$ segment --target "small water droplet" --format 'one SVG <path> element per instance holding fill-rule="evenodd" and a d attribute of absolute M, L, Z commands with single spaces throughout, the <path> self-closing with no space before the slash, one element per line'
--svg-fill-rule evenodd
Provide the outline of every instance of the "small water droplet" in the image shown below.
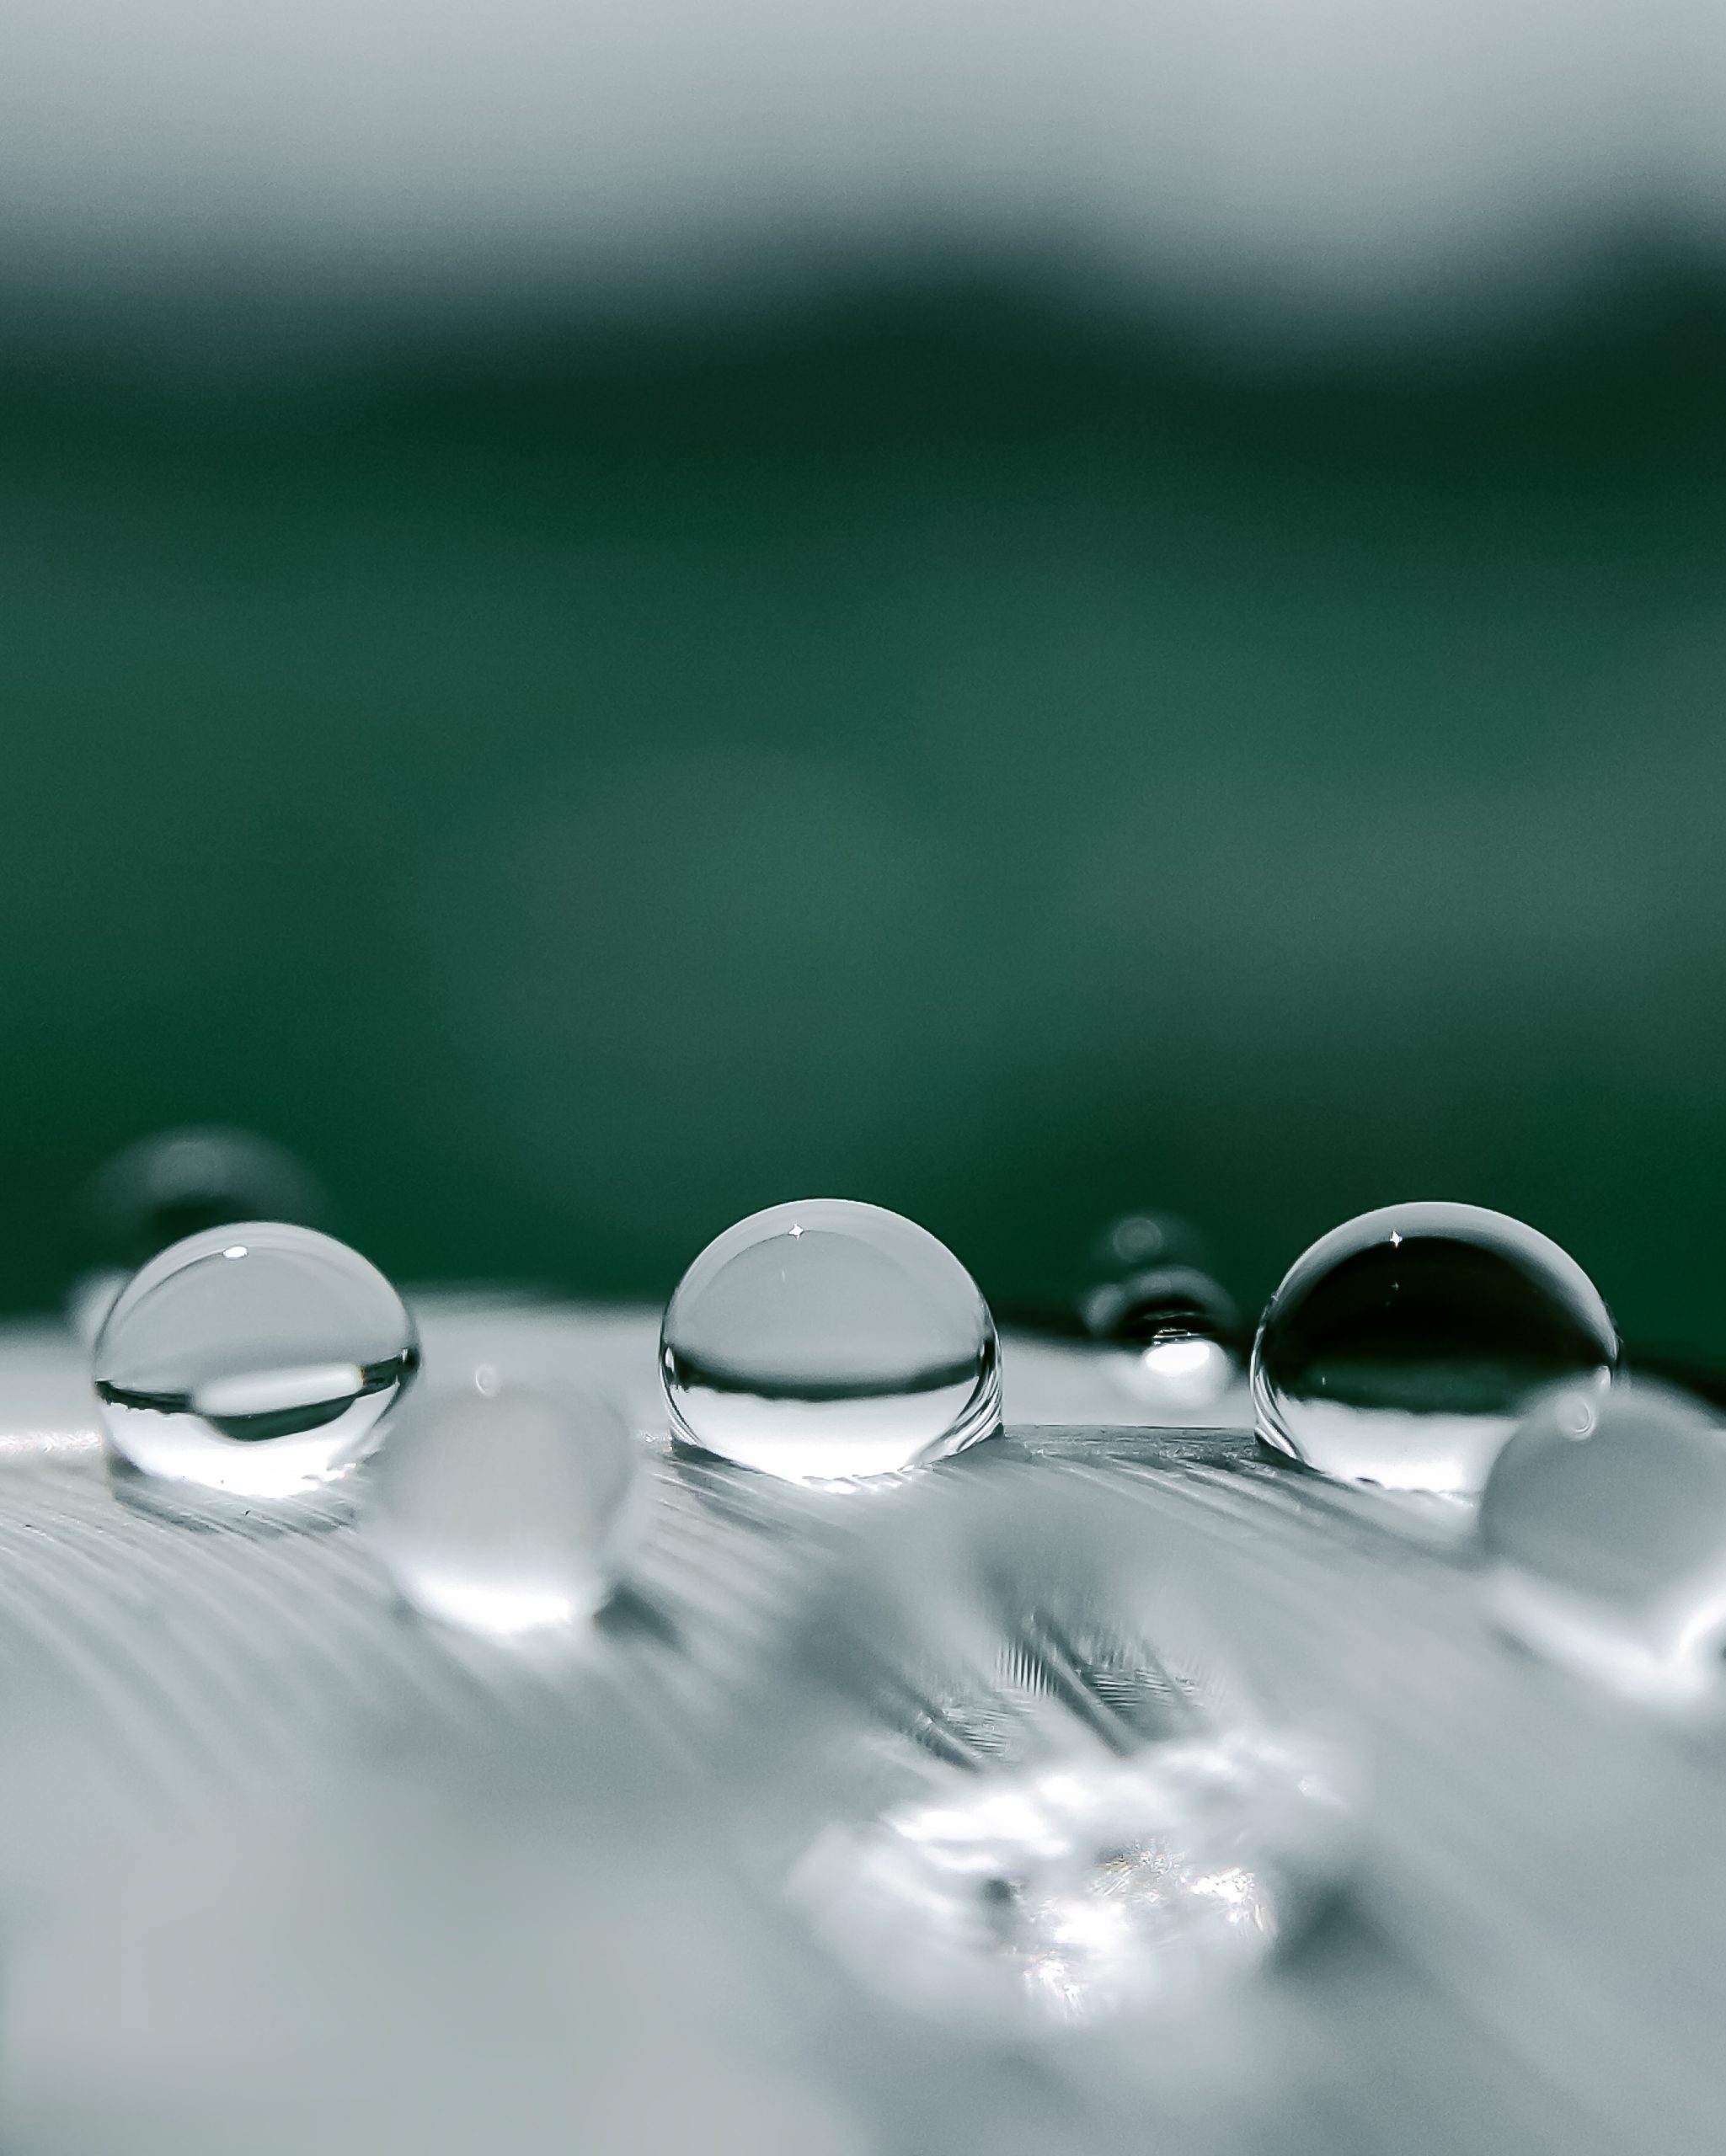
<path fill-rule="evenodd" d="M 160 1251 L 194 1234 L 225 1225 L 260 1219 L 318 1227 L 328 1218 L 329 1201 L 318 1182 L 291 1152 L 244 1129 L 194 1128 L 159 1132 L 124 1149 L 90 1177 L 77 1202 L 77 1232 L 83 1264 L 89 1270 L 116 1269 L 129 1274 Z"/>
<path fill-rule="evenodd" d="M 175 1244 L 139 1270 L 110 1310 L 93 1350 L 93 1374 L 112 1449 L 143 1474 L 258 1497 L 286 1497 L 339 1475 L 376 1442 L 377 1426 L 416 1369 L 419 1348 L 412 1321 L 389 1282 L 355 1251 L 315 1230 L 292 1224 L 248 1221 L 237 1235 L 230 1225 L 206 1230 Z"/>
<path fill-rule="evenodd" d="M 1598 1417 L 1595 1403 L 1586 1397 L 1566 1393 L 1555 1411 L 1559 1425 L 1565 1434 L 1575 1442 L 1583 1442 L 1593 1434 L 1598 1425 Z"/>
<path fill-rule="evenodd" d="M 837 1481 L 891 1472 L 948 1454 L 996 1433 L 1000 1424 L 1000 1381 L 995 1328 L 986 1305 L 967 1273 L 945 1246 L 916 1224 L 877 1207 L 847 1200 L 819 1200 L 771 1208 L 737 1224 L 710 1244 L 689 1268 L 667 1307 L 661 1341 L 661 1376 L 675 1437 L 704 1452 L 797 1481 Z"/>
<path fill-rule="evenodd" d="M 500 1639 L 566 1633 L 583 1624 L 607 1598 L 644 1515 L 645 1483 L 637 1449 L 620 1417 L 603 1401 L 575 1390 L 515 1384 L 491 1369 L 489 1385 L 425 1397 L 398 1422 L 367 1470 L 366 1532 L 404 1599 L 425 1616 Z"/>
<path fill-rule="evenodd" d="M 1232 1301 L 1209 1275 L 1190 1267 L 1163 1267 L 1140 1272 L 1093 1288 L 1082 1299 L 1081 1314 L 1092 1336 L 1109 1350 L 1109 1369 L 1123 1389 L 1148 1406 L 1176 1413 L 1207 1408 L 1223 1395 L 1240 1374 L 1234 1344 L 1239 1332 L 1239 1317 Z"/>
<path fill-rule="evenodd" d="M 1141 1209 L 1118 1217 L 1093 1240 L 1087 1257 L 1085 1276 L 1088 1283 L 1120 1279 L 1130 1273 L 1158 1266 L 1184 1266 L 1209 1273 L 1214 1267 L 1210 1241 L 1195 1225 L 1180 1214 L 1162 1210 Z"/>
<path fill-rule="evenodd" d="M 1258 1433 L 1264 1443 L 1336 1479 L 1376 1482 L 1387 1489 L 1474 1494 L 1529 1403 L 1554 1384 L 1583 1393 L 1603 1393 L 1617 1360 L 1618 1343 L 1611 1317 L 1588 1277 L 1555 1243 L 1510 1217 L 1470 1205 L 1425 1202 L 1389 1207 L 1348 1222 L 1317 1241 L 1292 1267 L 1269 1305 L 1253 1350 L 1253 1390 Z"/>
<path fill-rule="evenodd" d="M 895 1806 L 863 1827 L 829 1828 L 794 1873 L 791 1888 L 831 1948 L 868 1983 L 933 2019 L 1007 2034 L 1051 2033 L 1177 2004 L 1256 1967 L 1317 1901 L 1333 1871 L 1342 1807 L 1310 1764 L 1260 1741 L 1235 1735 L 1153 1747 L 1127 1760 L 1077 1759 L 1030 1774 L 951 1777 L 940 1796 Z"/>
<path fill-rule="evenodd" d="M 1173 1214 L 1130 1214 L 1114 1224 L 1093 1246 L 1077 1308 L 1087 1332 L 1108 1350 L 1108 1368 L 1119 1388 L 1152 1412 L 1175 1417 L 1204 1412 L 1221 1397 L 1241 1374 L 1237 1352 L 1242 1335 L 1239 1311 L 1210 1270 L 1209 1246 L 1190 1224 Z"/>
<path fill-rule="evenodd" d="M 1163 1332 L 1136 1353 L 1120 1357 L 1115 1372 L 1117 1382 L 1135 1396 L 1168 1412 L 1200 1412 L 1214 1405 L 1226 1393 L 1239 1375 L 1239 1367 L 1230 1350 L 1218 1340 L 1201 1335 L 1171 1331 Z"/>
<path fill-rule="evenodd" d="M 74 1209 L 73 1237 L 78 1272 L 65 1303 L 67 1326 L 87 1349 L 92 1346 L 113 1304 L 135 1271 L 159 1252 L 192 1234 L 233 1222 L 259 1219 L 321 1226 L 329 1216 L 328 1199 L 314 1177 L 286 1150 L 243 1129 L 192 1128 L 157 1133 L 127 1147 L 106 1162 L 83 1187 Z"/>
<path fill-rule="evenodd" d="M 1650 1697 L 1680 1700 L 1713 1688 L 1726 1624 L 1726 1430 L 1702 1405 L 1659 1384 L 1638 1380 L 1595 1401 L 1560 1392 L 1536 1406 L 1499 1456 L 1483 1492 L 1478 1532 L 1491 1566 L 1488 1592 L 1502 1621 L 1528 1644 L 1625 1690 Z M 1587 1410 L 1588 1428 L 1579 1432 L 1578 1405 Z"/>

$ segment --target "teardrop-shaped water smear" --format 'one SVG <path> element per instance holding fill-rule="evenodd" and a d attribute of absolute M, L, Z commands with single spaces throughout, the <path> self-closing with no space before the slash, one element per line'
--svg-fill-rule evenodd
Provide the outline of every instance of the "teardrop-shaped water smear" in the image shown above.
<path fill-rule="evenodd" d="M 1049 2034 L 1173 2006 L 1188 2009 L 1208 1990 L 1253 1971 L 1301 1921 L 1329 1882 L 1333 1806 L 1320 1795 L 1311 1761 L 1238 1734 L 1152 1747 L 1125 1760 L 1082 1757 L 1029 1774 L 968 1777 L 928 1800 L 895 1806 L 863 1827 L 836 1826 L 821 1837 L 793 1875 L 792 1887 L 831 1947 L 867 1982 L 915 2009 L 943 2021 L 1011 2034 Z"/>
<path fill-rule="evenodd" d="M 543 1639 L 577 1632 L 608 1598 L 645 1518 L 646 1481 L 641 1457 L 624 1422 L 604 1400 L 569 1388 L 516 1384 L 484 1367 L 462 1387 L 424 1396 L 399 1420 L 366 1472 L 366 1533 L 405 1601 L 428 1618 L 494 1639 Z"/>
<path fill-rule="evenodd" d="M 836 1481 L 890 1473 L 953 1454 L 995 1433 L 1000 1427 L 1000 1377 L 995 1328 L 987 1305 L 964 1267 L 933 1235 L 900 1215 L 857 1201 L 820 1199 L 772 1207 L 740 1221 L 707 1246 L 686 1273 L 666 1309 L 661 1342 L 661 1376 L 674 1438 L 703 1452 L 795 1481 Z"/>
<path fill-rule="evenodd" d="M 121 1460 L 146 1475 L 262 1499 L 289 1497 L 340 1476 L 377 1440 L 378 1426 L 417 1369 L 419 1344 L 411 1319 L 388 1280 L 358 1253 L 319 1232 L 292 1224 L 251 1221 L 190 1236 L 160 1254 L 134 1277 L 110 1311 L 93 1352 L 93 1375 L 110 1443 Z"/>
<path fill-rule="evenodd" d="M 1478 1532 L 1488 1561 L 1488 1594 L 1499 1621 L 1526 1645 L 1626 1694 L 1661 1705 L 1686 1707 L 1721 1699 L 1726 1631 L 1726 1430 L 1713 1411 L 1670 1388 L 1641 1379 L 1601 1398 L 1562 1390 L 1537 1406 L 1500 1454 L 1483 1492 Z"/>
<path fill-rule="evenodd" d="M 1256 1967 L 1299 1929 L 1335 1881 L 1348 1836 L 1343 1745 L 1286 1692 L 1263 1700 L 1206 1606 L 1207 1554 L 1121 1490 L 1005 1454 L 952 1463 L 874 1506 L 846 1561 L 782 1622 L 714 1745 L 713 1785 L 735 1791 L 740 1843 L 767 1877 L 779 1877 L 826 1947 L 863 1983 L 937 2021 L 1013 2038 L 1054 2035 L 1128 2015 L 1184 2009 Z"/>
<path fill-rule="evenodd" d="M 1252 1382 L 1257 1431 L 1264 1443 L 1328 1476 L 1393 1490 L 1471 1494 L 1479 1492 L 1497 1454 L 1536 1396 L 1557 1384 L 1604 1393 L 1618 1358 L 1616 1331 L 1600 1294 L 1576 1262 L 1547 1237 L 1505 1215 L 1473 1206 L 1431 1201 L 1387 1207 L 1345 1223 L 1313 1245 L 1290 1271 L 1268 1306 L 1253 1350 Z"/>

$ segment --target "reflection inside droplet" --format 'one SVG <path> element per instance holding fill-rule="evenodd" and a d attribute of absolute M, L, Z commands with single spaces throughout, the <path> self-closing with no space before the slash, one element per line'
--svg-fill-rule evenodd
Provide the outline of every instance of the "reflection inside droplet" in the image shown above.
<path fill-rule="evenodd" d="M 239 1233 L 226 1226 L 184 1239 L 143 1267 L 112 1305 L 93 1349 L 93 1375 L 113 1450 L 144 1474 L 262 1498 L 286 1497 L 342 1474 L 376 1442 L 378 1425 L 417 1368 L 418 1346 L 412 1323 L 391 1284 L 359 1254 L 314 1230 L 286 1223 L 248 1222 Z"/>
<path fill-rule="evenodd" d="M 1475 1207 L 1428 1202 L 1387 1208 L 1345 1224 L 1315 1244 L 1288 1273 L 1267 1310 L 1253 1353 L 1253 1390 L 1258 1433 L 1266 1444 L 1328 1475 L 1392 1489 L 1472 1494 L 1480 1488 L 1496 1454 L 1533 1399 L 1552 1385 L 1604 1390 L 1618 1356 L 1616 1331 L 1598 1293 L 1575 1262 L 1547 1238 L 1506 1216 Z"/>
<path fill-rule="evenodd" d="M 1617 1689 L 1662 1704 L 1691 1704 L 1718 1691 L 1726 1630 L 1726 1432 L 1711 1410 L 1665 1386 L 1639 1380 L 1598 1400 L 1561 1393 L 1536 1406 L 1499 1457 L 1481 1498 L 1480 1538 L 1489 1562 L 1488 1595 L 1500 1623 L 1526 1644 Z"/>
<path fill-rule="evenodd" d="M 621 1418 L 601 1400 L 570 1390 L 510 1384 L 489 1364 L 477 1367 L 471 1387 L 425 1399 L 399 1424 L 368 1470 L 367 1533 L 403 1598 L 426 1617 L 504 1640 L 567 1631 L 589 1619 L 609 1595 L 644 1513 L 644 1483 L 635 1445 Z"/>
<path fill-rule="evenodd" d="M 954 1453 L 996 1432 L 1000 1422 L 1000 1383 L 995 1326 L 970 1277 L 942 1244 L 915 1224 L 876 1207 L 846 1200 L 815 1200 L 772 1208 L 738 1224 L 708 1246 L 691 1267 L 667 1307 L 661 1341 L 661 1376 L 675 1437 L 703 1451 L 794 1481 L 836 1481 L 888 1473 Z"/>
<path fill-rule="evenodd" d="M 1260 1964 L 1291 1924 L 1307 1913 L 1329 1877 L 1339 1807 L 1312 1765 L 1273 1743 L 1238 1735 L 1152 1747 L 1127 1760 L 1085 1756 L 1031 1774 L 952 1778 L 938 1799 L 895 1806 L 863 1827 L 830 1828 L 796 1870 L 792 1886 L 830 1945 L 867 1981 L 919 2011 L 944 2020 L 1027 2033 L 1058 2031 L 1177 2004 Z"/>

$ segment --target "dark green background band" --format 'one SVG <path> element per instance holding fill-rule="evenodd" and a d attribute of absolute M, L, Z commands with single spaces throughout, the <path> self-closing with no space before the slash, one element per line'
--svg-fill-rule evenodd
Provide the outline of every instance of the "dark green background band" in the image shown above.
<path fill-rule="evenodd" d="M 108 331 L 8 345 L 0 399 L 0 1300 L 22 1309 L 57 1294 L 68 1195 L 108 1149 L 160 1123 L 251 1123 L 304 1152 L 335 1187 L 345 1232 L 403 1277 L 517 1275 L 603 1294 L 662 1294 L 697 1246 L 740 1212 L 799 1194 L 863 1195 L 922 1219 L 1004 1299 L 1046 1293 L 1110 1209 L 1163 1203 L 1203 1219 L 1249 1305 L 1307 1241 L 1346 1214 L 1397 1197 L 1452 1195 L 1521 1214 L 1571 1247 L 1641 1341 L 1726 1355 L 1726 320 L 1705 282 L 1629 277 L 1538 329 L 1330 359 L 1083 314 L 1029 290 L 866 294 L 817 307 L 599 330 L 571 318 L 457 338 L 421 323 L 341 362 L 246 367 L 129 359 Z"/>

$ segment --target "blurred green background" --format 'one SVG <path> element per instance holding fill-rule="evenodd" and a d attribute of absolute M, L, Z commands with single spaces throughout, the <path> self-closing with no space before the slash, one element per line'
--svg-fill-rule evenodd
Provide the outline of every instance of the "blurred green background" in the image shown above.
<path fill-rule="evenodd" d="M 1639 1342 L 1726 1357 L 1717 1215 L 1726 1199 L 1726 894 L 1720 828 L 1726 792 L 1726 313 L 1709 279 L 1644 266 L 1501 334 L 1324 354 L 1075 304 L 1037 280 L 867 283 L 751 310 L 403 324 L 339 353 L 232 355 L 216 330 L 131 350 L 110 324 L 11 338 L 0 373 L 0 1039 L 1 1299 L 22 1310 L 58 1294 L 71 1193 L 110 1149 L 161 1123 L 250 1124 L 299 1150 L 334 1187 L 345 1233 L 403 1278 L 516 1276 L 596 1294 L 656 1295 L 730 1217 L 788 1196 L 852 1193 L 912 1213 L 949 1241 L 1003 1303 L 1050 1292 L 1101 1218 L 1130 1203 L 1176 1206 L 1212 1229 L 1232 1285 L 1256 1302 L 1308 1240 L 1349 1213 L 1404 1196 L 1457 1196 L 1524 1215 L 1575 1251 Z"/>

